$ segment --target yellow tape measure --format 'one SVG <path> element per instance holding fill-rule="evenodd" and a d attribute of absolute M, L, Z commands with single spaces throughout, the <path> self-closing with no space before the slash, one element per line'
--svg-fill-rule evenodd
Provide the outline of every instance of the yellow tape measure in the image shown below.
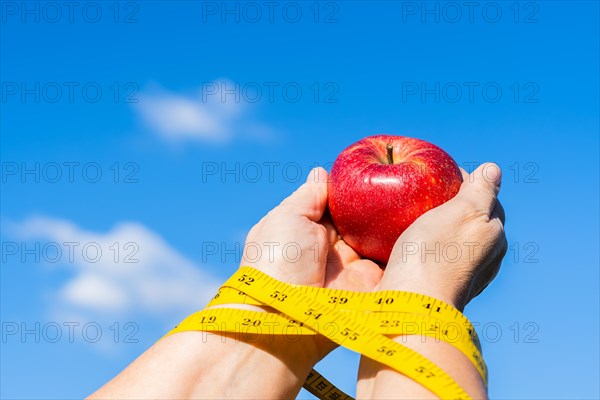
<path fill-rule="evenodd" d="M 282 314 L 226 308 L 213 308 L 192 314 L 168 334 L 192 330 L 242 332 L 250 333 L 294 335 L 301 334 L 321 334 L 336 343 L 391 367 L 422 385 L 442 398 L 469 399 L 468 394 L 449 376 L 439 367 L 418 353 L 388 338 L 383 334 L 418 334 L 436 337 L 455 346 L 470 358 L 486 383 L 487 371 L 480 351 L 479 342 L 471 323 L 456 309 L 436 299 L 412 293 L 387 291 L 372 293 L 364 293 L 316 288 L 286 284 L 250 267 L 241 267 L 222 287 L 208 306 L 228 304 L 252 304 L 272 307 Z M 349 398 L 313 370 L 304 387 L 320 398 Z"/>
<path fill-rule="evenodd" d="M 351 317 L 379 333 L 389 335 L 423 335 L 442 340 L 452 345 L 465 354 L 476 367 L 483 380 L 487 382 L 487 368 L 482 358 L 480 343 L 474 328 L 468 319 L 453 307 L 438 300 L 414 293 L 385 291 L 373 293 L 353 292 L 304 286 L 294 286 L 308 297 L 327 304 L 338 310 L 348 312 Z M 269 334 L 296 335 L 314 335 L 319 332 L 304 326 L 299 326 L 283 315 L 269 314 L 262 327 Z M 244 292 L 223 286 L 209 303 L 208 307 L 230 304 L 264 305 L 263 303 L 246 295 Z M 237 314 L 218 319 L 220 323 L 218 330 L 226 332 L 238 332 L 255 327 L 248 322 L 261 318 L 262 313 L 256 316 Z M 209 315 L 210 310 L 201 311 L 200 322 L 214 323 L 217 318 L 216 314 Z M 273 293 L 273 298 L 283 302 L 287 296 L 287 293 Z M 191 319 L 188 324 L 195 324 L 197 320 Z"/>
<path fill-rule="evenodd" d="M 313 369 L 309 374 L 303 386 L 308 391 L 320 399 L 325 400 L 354 400 L 353 398 L 342 391 L 326 379 L 319 373 Z"/>

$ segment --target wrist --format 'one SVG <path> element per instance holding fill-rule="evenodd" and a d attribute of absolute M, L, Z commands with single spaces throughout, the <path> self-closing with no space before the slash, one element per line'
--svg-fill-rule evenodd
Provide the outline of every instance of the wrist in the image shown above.
<path fill-rule="evenodd" d="M 462 312 L 466 304 L 460 290 L 456 286 L 456 284 L 450 284 L 447 282 L 440 282 L 434 278 L 416 273 L 409 274 L 411 275 L 397 276 L 388 279 L 384 278 L 375 290 L 395 290 L 416 293 L 428 296 L 442 301 L 456 308 Z"/>
<path fill-rule="evenodd" d="M 434 363 L 448 374 L 452 379 L 475 399 L 487 399 L 487 392 L 486 387 L 479 374 L 469 359 L 461 352 L 450 344 L 432 337 L 417 335 L 394 335 L 389 338 L 417 352 Z M 359 381 L 357 387 L 357 398 L 394 398 L 398 399 L 437 398 L 432 392 L 409 378 L 382 364 L 363 356 L 360 361 L 359 374 Z"/>
<path fill-rule="evenodd" d="M 302 386 L 306 377 L 317 361 L 317 354 L 306 340 L 313 338 L 306 336 L 292 343 L 288 337 L 278 335 L 255 335 L 243 333 L 225 332 L 220 333 L 197 331 L 193 332 L 179 332 L 162 340 L 176 342 L 181 347 L 185 347 L 189 358 L 194 361 L 184 364 L 191 375 L 189 393 L 208 398 L 294 398 Z M 258 376 L 267 377 L 272 384 L 266 385 L 256 380 Z"/>
<path fill-rule="evenodd" d="M 273 353 L 279 353 L 278 345 L 284 350 L 281 353 L 283 357 L 290 355 L 290 361 L 298 362 L 297 358 L 289 348 L 295 347 L 299 349 L 298 353 L 307 356 L 308 363 L 313 365 L 322 359 L 339 346 L 322 335 L 281 336 L 272 334 L 259 335 L 246 332 L 238 336 L 234 333 L 222 334 L 225 340 L 234 340 L 243 341 L 250 345 L 261 343 L 264 349 Z M 269 313 L 278 313 L 273 307 L 245 304 L 221 304 L 207 307 L 206 310 L 220 308 L 239 309 Z M 274 340 L 277 338 L 281 338 L 281 340 Z"/>

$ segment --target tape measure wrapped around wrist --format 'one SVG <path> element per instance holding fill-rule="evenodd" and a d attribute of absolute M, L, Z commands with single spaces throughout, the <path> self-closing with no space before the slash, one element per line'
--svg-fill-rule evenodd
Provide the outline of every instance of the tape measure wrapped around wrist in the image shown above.
<path fill-rule="evenodd" d="M 416 293 L 391 291 L 365 293 L 294 285 L 281 282 L 251 267 L 241 267 L 219 290 L 207 307 L 243 304 L 272 307 L 278 313 L 271 313 L 229 308 L 209 308 L 190 315 L 167 335 L 184 331 L 245 332 L 256 334 L 295 335 L 314 335 L 321 334 L 334 342 L 386 365 L 409 377 L 442 398 L 467 399 L 469 395 L 440 368 L 418 353 L 383 335 L 423 335 L 447 342 L 461 351 L 470 359 L 487 385 L 487 369 L 482 357 L 480 344 L 472 324 L 459 310 L 439 300 Z M 305 388 L 319 397 L 323 394 L 315 387 L 315 382 L 327 382 L 316 386 L 329 388 L 330 395 L 332 385 L 313 369 L 305 384 Z M 339 395 L 335 398 L 350 397 L 338 391 Z"/>

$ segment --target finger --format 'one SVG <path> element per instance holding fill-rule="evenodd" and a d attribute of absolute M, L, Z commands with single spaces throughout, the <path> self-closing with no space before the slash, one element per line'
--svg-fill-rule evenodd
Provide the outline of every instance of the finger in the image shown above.
<path fill-rule="evenodd" d="M 331 245 L 342 239 L 337 230 L 333 224 L 328 212 L 325 212 L 319 223 L 325 227 L 327 233 L 328 243 Z"/>
<path fill-rule="evenodd" d="M 361 259 L 360 255 L 345 242 L 340 236 L 332 222 L 328 212 L 325 212 L 324 217 L 318 222 L 326 228 L 330 250 L 331 260 L 340 262 L 342 265 L 346 265 L 354 261 Z"/>
<path fill-rule="evenodd" d="M 495 206 L 498 193 L 500 189 L 501 179 L 501 171 L 498 165 L 491 163 L 485 163 L 481 165 L 465 179 L 458 193 L 457 198 L 465 200 L 479 209 L 486 210 L 490 216 Z"/>
<path fill-rule="evenodd" d="M 505 224 L 505 213 L 504 209 L 499 200 L 497 200 L 490 216 L 491 219 L 498 219 L 501 223 L 503 227 Z"/>
<path fill-rule="evenodd" d="M 357 252 L 349 246 L 346 242 L 342 240 L 338 240 L 332 247 L 333 251 L 339 256 L 339 261 L 343 264 L 341 265 L 346 265 L 354 261 L 361 259 Z"/>
<path fill-rule="evenodd" d="M 281 203 L 279 207 L 282 207 L 296 214 L 304 216 L 315 222 L 319 221 L 323 215 L 327 204 L 327 173 L 323 168 L 319 167 L 311 170 L 305 183 Z"/>
<path fill-rule="evenodd" d="M 508 245 L 507 240 L 505 235 L 502 235 L 500 244 L 496 246 L 498 247 L 497 253 L 491 261 L 483 268 L 479 274 L 480 276 L 476 277 L 475 280 L 480 282 L 478 284 L 479 288 L 475 294 L 470 297 L 473 298 L 477 296 L 483 292 L 487 287 L 496 277 L 500 269 L 502 261 L 507 251 Z"/>
<path fill-rule="evenodd" d="M 465 181 L 469 178 L 469 174 L 466 170 L 461 167 L 459 167 L 460 171 L 462 175 L 463 181 Z"/>

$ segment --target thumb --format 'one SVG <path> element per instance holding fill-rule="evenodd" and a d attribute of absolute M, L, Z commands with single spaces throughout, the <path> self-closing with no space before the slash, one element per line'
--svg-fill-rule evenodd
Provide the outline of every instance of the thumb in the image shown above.
<path fill-rule="evenodd" d="M 298 215 L 304 216 L 317 223 L 322 217 L 327 205 L 327 173 L 322 167 L 318 167 L 311 170 L 307 178 L 306 182 L 280 204 L 280 206 Z"/>
<path fill-rule="evenodd" d="M 477 208 L 482 210 L 486 210 L 489 216 L 491 214 L 496 204 L 496 200 L 500 189 L 502 173 L 499 166 L 494 163 L 485 163 L 481 165 L 467 177 L 466 176 L 457 197 L 467 201 L 472 204 Z"/>

